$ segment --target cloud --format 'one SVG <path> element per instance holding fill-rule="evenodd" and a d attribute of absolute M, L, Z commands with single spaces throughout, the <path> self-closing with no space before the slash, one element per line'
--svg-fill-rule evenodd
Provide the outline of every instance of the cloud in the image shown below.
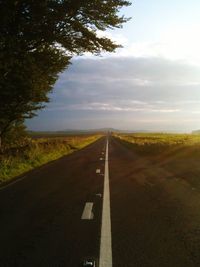
<path fill-rule="evenodd" d="M 98 32 L 99 36 L 105 36 L 111 39 L 115 42 L 123 46 L 123 48 L 117 49 L 117 53 L 114 54 L 114 57 L 123 57 L 152 58 L 161 58 L 169 60 L 180 60 L 191 63 L 195 64 L 200 65 L 200 57 L 199 50 L 200 44 L 199 27 L 197 23 L 189 24 L 191 23 L 186 23 L 183 25 L 171 25 L 164 30 L 161 31 L 156 39 L 150 37 L 148 41 L 144 40 L 136 41 L 127 34 L 128 38 L 124 35 L 128 33 L 114 32 Z M 103 53 L 103 56 L 109 57 L 113 57 L 113 54 L 107 53 Z M 84 57 L 92 57 L 92 54 L 87 53 Z"/>
<path fill-rule="evenodd" d="M 134 42 L 126 44 L 125 45 L 123 49 L 118 49 L 116 55 L 116 57 L 128 57 L 149 58 L 161 58 L 169 60 L 180 60 L 194 64 L 200 65 L 199 47 L 200 43 L 200 39 L 199 38 L 197 43 L 196 41 L 198 40 L 189 40 L 178 39 L 176 38 L 176 42 L 172 41 L 174 40 L 173 38 L 169 40 L 160 40 L 156 42 L 155 41 L 147 42 L 146 41 L 140 42 Z M 109 57 L 109 56 L 110 55 L 106 54 L 105 55 Z"/>
<path fill-rule="evenodd" d="M 111 103 L 100 103 L 96 102 L 77 104 L 70 104 L 67 106 L 62 105 L 52 108 L 47 109 L 50 111 L 55 110 L 53 111 L 58 111 L 71 110 L 71 111 L 75 110 L 82 111 L 86 110 L 91 111 L 108 111 L 129 112 L 148 112 L 167 113 L 178 112 L 182 111 L 180 109 L 164 108 L 156 108 L 156 103 L 146 104 L 145 105 L 140 101 L 135 101 L 127 102 L 124 106 L 124 104 L 119 102 L 115 104 Z M 134 105 L 131 104 L 134 103 Z"/>
<path fill-rule="evenodd" d="M 196 123 L 200 122 L 198 115 L 200 108 L 200 66 L 189 64 L 183 61 L 158 58 L 112 57 L 107 57 L 103 58 L 81 58 L 74 60 L 68 70 L 61 74 L 53 92 L 50 96 L 51 101 L 46 110 L 39 113 L 38 119 L 33 119 L 30 125 L 34 125 L 42 119 L 44 127 L 55 127 L 60 129 L 73 128 L 88 128 L 110 126 L 128 129 L 136 127 L 142 129 L 150 128 L 155 129 L 179 128 L 184 129 L 198 128 Z"/>
<path fill-rule="evenodd" d="M 106 103 L 111 101 L 112 103 L 117 101 L 124 104 L 136 105 L 138 100 L 140 105 L 151 101 L 157 102 L 154 104 L 163 104 L 170 101 L 174 102 L 181 101 L 197 101 L 199 96 L 200 80 L 200 67 L 187 64 L 181 61 L 174 61 L 158 58 L 123 58 L 101 58 L 97 60 L 87 59 L 83 59 L 75 60 L 70 68 L 60 76 L 55 88 L 56 96 L 67 99 L 72 104 L 77 102 L 80 103 L 100 102 Z"/>
<path fill-rule="evenodd" d="M 123 58 L 101 58 L 97 60 L 87 59 L 83 59 L 75 60 L 70 68 L 62 74 L 56 86 L 51 108 L 70 110 L 101 110 L 155 112 L 178 112 L 186 106 L 198 107 L 199 101 L 199 97 L 200 71 L 199 67 L 187 64 L 183 62 L 163 59 L 147 58 Z"/>

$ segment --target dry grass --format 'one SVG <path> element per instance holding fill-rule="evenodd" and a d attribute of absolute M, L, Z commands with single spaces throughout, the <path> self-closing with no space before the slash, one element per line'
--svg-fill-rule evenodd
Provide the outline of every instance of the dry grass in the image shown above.
<path fill-rule="evenodd" d="M 21 174 L 34 168 L 42 165 L 50 161 L 55 160 L 76 150 L 80 149 L 97 140 L 102 135 L 81 135 L 79 136 L 58 137 L 50 138 L 43 138 L 33 139 L 29 138 L 23 146 L 17 146 L 10 148 L 0 154 L 0 182 L 3 182 Z"/>
<path fill-rule="evenodd" d="M 116 134 L 115 137 L 119 138 L 124 144 L 134 150 L 135 153 L 149 160 L 156 166 L 161 167 L 175 176 L 180 178 L 184 180 L 188 183 L 193 187 L 200 189 L 200 135 L 184 134 L 157 134 Z"/>

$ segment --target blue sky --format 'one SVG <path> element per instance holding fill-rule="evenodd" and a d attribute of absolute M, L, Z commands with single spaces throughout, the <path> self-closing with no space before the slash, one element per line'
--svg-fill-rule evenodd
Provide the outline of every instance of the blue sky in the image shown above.
<path fill-rule="evenodd" d="M 51 101 L 44 110 L 40 111 L 37 117 L 27 121 L 28 128 L 34 130 L 92 129 L 93 128 L 110 127 L 131 130 L 174 131 L 187 132 L 200 128 L 200 15 L 200 1 L 196 0 L 185 1 L 175 0 L 171 1 L 157 0 L 138 0 L 133 2 L 132 6 L 121 10 L 124 15 L 133 18 L 123 28 L 98 34 L 105 34 L 124 46 L 115 53 L 104 53 L 100 58 L 87 54 L 81 57 L 74 58 L 70 67 L 61 74 L 50 97 Z"/>

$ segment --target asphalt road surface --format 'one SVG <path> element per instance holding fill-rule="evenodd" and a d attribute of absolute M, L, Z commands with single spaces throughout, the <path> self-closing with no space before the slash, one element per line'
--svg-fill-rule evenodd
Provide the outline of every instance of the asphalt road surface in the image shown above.
<path fill-rule="evenodd" d="M 94 143 L 81 150 L 50 163 L 28 173 L 18 181 L 0 188 L 0 266 L 18 267 L 41 267 L 51 266 L 60 267 L 64 266 L 75 267 L 79 266 L 83 259 L 88 258 L 100 259 L 101 267 L 196 267 L 200 265 L 200 193 L 191 191 L 189 187 L 155 164 L 140 157 L 114 137 L 109 137 L 108 152 L 108 157 L 106 161 L 106 137 L 103 137 Z M 106 179 L 104 175 L 105 167 L 105 161 L 110 169 Z M 193 206 L 186 201 L 189 197 L 194 200 Z M 109 219 L 112 225 L 109 229 Z"/>

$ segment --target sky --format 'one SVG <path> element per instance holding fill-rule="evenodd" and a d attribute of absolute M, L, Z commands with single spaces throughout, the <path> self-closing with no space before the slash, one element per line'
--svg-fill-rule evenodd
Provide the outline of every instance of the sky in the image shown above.
<path fill-rule="evenodd" d="M 76 129 L 90 129 L 110 127 L 123 130 L 136 130 L 190 132 L 200 128 L 200 15 L 200 0 L 194 0 L 150 0 L 134 0 L 132 5 L 121 10 L 121 14 L 133 18 L 124 25 L 122 29 L 110 30 L 105 33 L 98 32 L 101 36 L 103 34 L 124 46 L 113 53 L 104 53 L 99 57 L 88 54 L 73 58 L 71 66 L 61 74 L 54 87 L 53 92 L 49 95 L 50 101 L 46 108 L 38 112 L 38 116 L 26 122 L 28 129 L 38 131 Z"/>

